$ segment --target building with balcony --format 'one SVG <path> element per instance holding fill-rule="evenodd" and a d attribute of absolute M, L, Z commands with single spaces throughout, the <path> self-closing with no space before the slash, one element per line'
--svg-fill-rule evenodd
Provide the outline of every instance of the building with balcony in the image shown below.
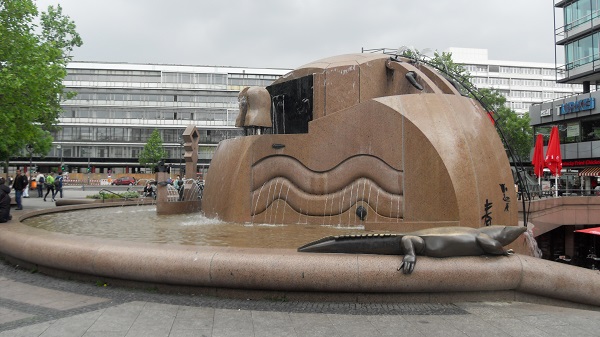
<path fill-rule="evenodd" d="M 558 126 L 565 177 L 574 176 L 573 183 L 582 189 L 589 190 L 597 187 L 600 174 L 600 111 L 596 107 L 596 100 L 600 98 L 600 91 L 596 91 L 600 78 L 600 52 L 598 48 L 600 41 L 600 0 L 563 0 L 555 2 L 555 28 L 557 52 L 563 51 L 565 64 L 556 64 L 557 82 L 567 85 L 580 85 L 582 89 L 581 93 L 543 102 L 530 107 L 531 124 L 534 129 L 534 134 L 543 134 L 546 146 L 552 126 Z"/>
<path fill-rule="evenodd" d="M 600 91 L 597 91 L 600 75 L 600 55 L 599 51 L 600 35 L 600 0 L 554 0 L 556 55 L 564 54 L 564 64 L 556 64 L 557 82 L 566 85 L 579 85 L 582 89 L 580 93 L 532 105 L 529 110 L 534 134 L 543 134 L 546 147 L 552 126 L 558 126 L 563 166 L 562 173 L 559 179 L 559 186 L 563 195 L 590 196 L 589 205 L 597 204 L 595 187 L 600 185 L 600 111 L 596 106 L 596 102 L 600 97 Z M 555 260 L 564 256 L 573 264 L 589 268 L 595 268 L 595 260 L 598 252 L 593 235 L 573 233 L 574 231 L 590 226 L 598 226 L 599 221 L 595 214 L 595 206 L 589 207 L 574 207 L 569 215 L 556 212 L 534 212 L 530 219 L 538 227 L 533 229 L 538 243 L 544 254 L 544 258 Z M 560 204 L 560 200 L 550 200 L 549 203 Z M 572 198 L 573 205 L 581 200 Z M 553 179 L 546 179 L 548 184 L 553 183 Z M 580 221 L 585 218 L 590 220 Z"/>
<path fill-rule="evenodd" d="M 77 92 L 77 96 L 62 103 L 64 111 L 60 119 L 59 130 L 54 133 L 53 150 L 43 158 L 32 157 L 32 162 L 42 172 L 48 172 L 64 165 L 69 172 L 86 172 L 89 166 L 93 173 L 134 173 L 147 171 L 138 161 L 138 157 L 154 129 L 160 132 L 167 155 L 166 163 L 176 167 L 182 164 L 183 152 L 181 134 L 189 124 L 195 124 L 200 133 L 199 164 L 198 170 L 202 172 L 206 169 L 219 141 L 241 135 L 241 129 L 234 127 L 238 111 L 238 93 L 244 86 L 266 86 L 290 70 L 284 69 L 261 69 L 225 67 L 169 65 L 86 62 L 71 62 L 67 68 L 68 74 L 63 82 L 67 91 Z M 11 160 L 11 165 L 28 166 L 30 158 L 25 156 Z"/>
<path fill-rule="evenodd" d="M 600 36 L 600 0 L 561 0 L 555 2 L 555 35 L 556 47 L 564 49 L 565 64 L 556 68 L 562 76 L 557 82 L 564 83 L 577 83 L 582 84 L 584 93 L 590 92 L 592 86 L 597 87 L 600 77 L 600 52 L 599 48 Z"/>
<path fill-rule="evenodd" d="M 520 115 L 528 112 L 530 105 L 571 95 L 582 92 L 582 85 L 557 82 L 557 76 L 562 79 L 563 73 L 556 73 L 556 65 L 551 63 L 492 60 L 488 58 L 488 49 L 460 48 L 451 47 L 444 51 L 452 53 L 452 58 L 455 63 L 463 65 L 472 77 L 472 84 L 479 88 L 496 89 L 506 98 L 506 105 Z"/>

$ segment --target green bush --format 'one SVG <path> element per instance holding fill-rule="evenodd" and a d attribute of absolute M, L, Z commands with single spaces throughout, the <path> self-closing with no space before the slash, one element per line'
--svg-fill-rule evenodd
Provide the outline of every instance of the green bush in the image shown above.
<path fill-rule="evenodd" d="M 95 199 L 100 199 L 104 200 L 109 199 L 130 199 L 139 198 L 140 196 L 138 192 L 134 191 L 125 191 L 127 192 L 117 193 L 117 194 L 106 192 L 101 192 L 98 194 L 90 195 L 86 196 L 86 198 Z"/>

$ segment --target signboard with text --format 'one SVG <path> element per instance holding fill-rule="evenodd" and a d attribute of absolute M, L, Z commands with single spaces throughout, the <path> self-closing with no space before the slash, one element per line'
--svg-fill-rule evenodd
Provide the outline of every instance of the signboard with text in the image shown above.
<path fill-rule="evenodd" d="M 561 105 L 560 110 L 560 115 L 563 115 L 582 111 L 593 110 L 595 107 L 595 98 L 587 98 L 573 102 L 565 103 Z"/>

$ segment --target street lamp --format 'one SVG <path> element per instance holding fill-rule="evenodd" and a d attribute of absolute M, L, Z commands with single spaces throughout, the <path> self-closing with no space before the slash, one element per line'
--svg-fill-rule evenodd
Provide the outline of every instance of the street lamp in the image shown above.
<path fill-rule="evenodd" d="M 32 154 L 34 150 L 33 146 L 31 144 L 27 144 L 26 149 L 28 152 L 30 156 L 30 166 L 29 164 L 30 178 L 32 174 Z"/>
<path fill-rule="evenodd" d="M 57 146 L 57 148 L 60 152 L 60 169 L 62 172 L 63 166 L 63 158 L 62 147 L 59 143 Z"/>

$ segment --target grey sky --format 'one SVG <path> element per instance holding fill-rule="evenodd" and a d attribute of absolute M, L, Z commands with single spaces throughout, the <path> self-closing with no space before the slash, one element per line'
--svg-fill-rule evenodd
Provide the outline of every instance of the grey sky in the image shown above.
<path fill-rule="evenodd" d="M 294 68 L 318 59 L 341 54 L 361 52 L 361 48 L 395 48 L 405 45 L 442 51 L 449 47 L 480 48 L 489 49 L 489 59 L 554 63 L 553 0 L 505 0 L 501 1 L 465 0 L 432 0 L 420 1 L 382 0 L 363 1 L 353 0 L 236 0 L 205 1 L 199 0 L 37 0 L 38 8 L 43 11 L 50 5 L 61 4 L 64 13 L 73 19 L 85 44 L 74 51 L 74 61 L 94 61 L 281 68 Z"/>

